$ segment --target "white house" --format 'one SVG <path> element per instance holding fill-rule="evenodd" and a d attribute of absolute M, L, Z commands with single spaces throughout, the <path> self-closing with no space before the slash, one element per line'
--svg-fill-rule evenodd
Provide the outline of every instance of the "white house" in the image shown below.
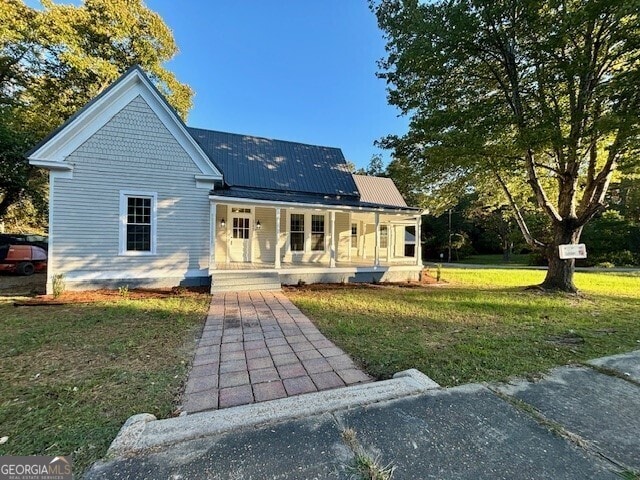
<path fill-rule="evenodd" d="M 30 164 L 50 170 L 50 191 L 48 291 L 54 274 L 63 274 L 69 290 L 121 285 L 142 286 L 210 284 L 213 290 L 279 288 L 281 284 L 417 279 L 421 266 L 419 241 L 411 258 L 404 255 L 407 228 L 419 238 L 420 210 L 407 205 L 390 179 L 349 174 L 344 157 L 339 149 L 187 127 L 138 66 L 132 68 L 27 154 Z"/>

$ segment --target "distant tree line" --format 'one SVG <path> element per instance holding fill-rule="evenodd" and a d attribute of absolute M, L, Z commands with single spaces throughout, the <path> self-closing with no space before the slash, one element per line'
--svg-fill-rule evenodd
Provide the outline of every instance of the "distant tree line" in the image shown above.
<path fill-rule="evenodd" d="M 423 258 L 429 261 L 447 261 L 451 250 L 451 261 L 462 261 L 472 255 L 501 255 L 504 261 L 509 262 L 513 254 L 527 254 L 530 265 L 546 265 L 546 259 L 527 244 L 508 204 L 501 191 L 484 188 L 480 185 L 463 188 L 455 194 L 453 190 L 443 195 L 430 196 L 421 189 L 419 180 L 411 168 L 400 159 L 393 159 L 386 167 L 380 155 L 374 155 L 369 165 L 356 171 L 361 174 L 389 177 L 393 179 L 409 205 L 421 206 L 430 212 L 423 216 L 422 234 Z M 581 241 L 587 245 L 588 258 L 577 262 L 578 266 L 640 266 L 640 170 L 619 172 L 614 180 L 607 197 L 608 208 L 585 226 Z M 526 200 L 524 194 L 521 200 L 524 206 L 522 213 L 535 236 L 544 239 L 552 235 L 543 215 L 536 207 L 533 199 Z"/>

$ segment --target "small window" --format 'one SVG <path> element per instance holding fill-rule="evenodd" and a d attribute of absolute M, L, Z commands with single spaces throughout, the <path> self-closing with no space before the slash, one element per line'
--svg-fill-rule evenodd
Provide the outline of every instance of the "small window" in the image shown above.
<path fill-rule="evenodd" d="M 249 239 L 249 232 L 250 218 L 234 217 L 233 219 L 232 234 L 234 239 Z"/>
<path fill-rule="evenodd" d="M 311 224 L 311 251 L 325 251 L 325 219 L 324 215 L 312 215 Z"/>
<path fill-rule="evenodd" d="M 291 214 L 290 219 L 290 238 L 291 250 L 296 252 L 300 251 L 304 251 L 304 238 L 305 234 L 304 227 L 304 214 Z"/>
<path fill-rule="evenodd" d="M 121 226 L 120 243 L 120 254 L 155 254 L 156 206 L 156 193 L 151 193 L 147 194 L 129 193 L 121 192 L 120 209 Z"/>
<path fill-rule="evenodd" d="M 139 197 L 128 197 L 127 202 L 127 234 L 126 247 L 127 251 L 142 251 L 151 252 L 151 198 Z"/>
<path fill-rule="evenodd" d="M 353 248 L 357 248 L 358 246 L 358 237 L 357 232 L 358 230 L 357 223 L 352 223 L 351 226 L 351 247 Z"/>
<path fill-rule="evenodd" d="M 249 208 L 232 207 L 232 213 L 251 213 L 251 209 Z"/>
<path fill-rule="evenodd" d="M 380 225 L 380 248 L 387 248 L 388 246 L 388 226 L 384 225 Z"/>

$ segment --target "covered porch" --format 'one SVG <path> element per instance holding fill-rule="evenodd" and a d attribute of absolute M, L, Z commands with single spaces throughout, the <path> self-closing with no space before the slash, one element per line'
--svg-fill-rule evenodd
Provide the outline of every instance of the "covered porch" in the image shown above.
<path fill-rule="evenodd" d="M 419 243 L 414 240 L 420 236 L 420 212 L 413 209 L 379 208 L 366 210 L 362 207 L 307 205 L 268 205 L 255 201 L 211 198 L 211 241 L 210 270 L 226 270 L 270 268 L 276 269 L 309 266 L 336 268 L 340 266 L 374 267 L 400 265 L 421 265 Z M 407 256 L 408 251 L 414 255 Z"/>
<path fill-rule="evenodd" d="M 420 211 L 416 209 L 378 206 L 374 207 L 312 204 L 231 198 L 210 195 L 211 233 L 210 273 L 215 284 L 216 274 L 239 272 L 278 272 L 282 284 L 321 281 L 375 281 L 377 277 L 367 274 L 377 273 L 389 276 L 389 272 L 397 272 L 403 279 L 416 278 L 422 266 L 419 242 L 414 242 L 420 235 Z"/>

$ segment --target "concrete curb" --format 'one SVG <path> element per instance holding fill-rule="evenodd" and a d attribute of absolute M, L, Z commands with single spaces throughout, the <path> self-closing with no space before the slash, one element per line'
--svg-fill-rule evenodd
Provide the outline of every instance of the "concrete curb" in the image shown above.
<path fill-rule="evenodd" d="M 150 449 L 247 428 L 362 406 L 418 394 L 441 386 L 415 368 L 394 374 L 394 379 L 352 386 L 219 410 L 209 411 L 159 421 L 151 414 L 140 414 L 132 416 L 125 423 L 109 448 L 106 458 L 131 455 Z"/>
<path fill-rule="evenodd" d="M 590 360 L 585 363 L 589 365 L 598 368 L 614 372 L 620 377 L 640 385 L 640 350 L 635 350 L 633 351 L 624 353 Z"/>

